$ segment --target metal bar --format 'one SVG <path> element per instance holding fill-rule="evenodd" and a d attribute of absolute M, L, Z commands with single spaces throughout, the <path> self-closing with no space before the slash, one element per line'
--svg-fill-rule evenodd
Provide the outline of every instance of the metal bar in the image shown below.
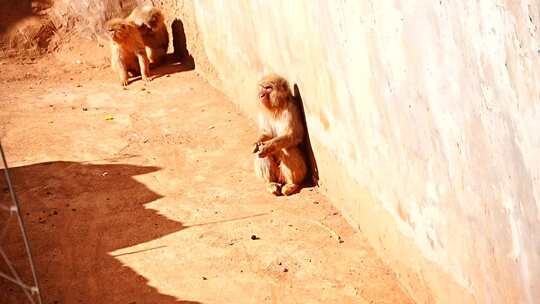
<path fill-rule="evenodd" d="M 4 249 L 0 248 L 0 254 L 4 260 L 8 267 L 15 281 L 14 281 L 9 277 L 5 276 L 1 276 L 8 280 L 22 287 L 23 291 L 30 301 L 30 302 L 34 303 L 34 301 L 31 294 L 25 289 L 32 289 L 23 283 L 16 270 L 10 262 L 7 256 L 3 250 Z"/>
<path fill-rule="evenodd" d="M 22 234 L 29 261 L 33 277 L 34 283 L 37 289 L 37 293 L 38 303 L 42 304 L 41 294 L 33 257 L 30 248 L 30 246 L 26 231 L 22 217 L 20 213 L 20 205 L 11 182 L 9 170 L 6 159 L 4 151 L 0 140 L 0 152 L 4 166 L 4 171 L 13 203 L 16 208 L 17 212 L 17 216 L 19 224 Z"/>
<path fill-rule="evenodd" d="M 23 289 L 32 291 L 33 287 L 27 285 L 20 281 L 15 278 L 11 277 L 8 275 L 4 273 L 0 272 L 0 277 L 5 279 L 21 287 Z"/>

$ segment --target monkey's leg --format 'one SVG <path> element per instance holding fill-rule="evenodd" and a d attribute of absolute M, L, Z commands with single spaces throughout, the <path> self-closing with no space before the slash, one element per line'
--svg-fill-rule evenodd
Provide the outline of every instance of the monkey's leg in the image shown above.
<path fill-rule="evenodd" d="M 299 149 L 295 147 L 295 148 L 283 150 L 279 154 L 280 163 L 279 167 L 280 171 L 280 182 L 284 182 L 281 191 L 283 195 L 290 195 L 296 192 L 300 186 L 304 179 L 307 173 L 307 168 L 306 163 L 304 157 Z"/>
<path fill-rule="evenodd" d="M 279 195 L 281 191 L 281 184 L 277 183 L 277 179 L 279 171 L 278 165 L 272 157 L 267 157 L 263 158 L 255 157 L 255 162 L 254 166 L 256 175 L 261 178 L 266 182 L 267 186 L 267 191 L 275 195 Z"/>
<path fill-rule="evenodd" d="M 149 63 L 153 65 L 156 65 L 158 60 L 157 55 L 154 49 L 148 46 L 145 46 L 145 51 L 147 55 L 148 60 L 149 58 Z"/>
<path fill-rule="evenodd" d="M 121 59 L 117 59 L 114 63 L 113 66 L 113 70 L 117 70 L 116 71 L 119 77 L 121 85 L 123 86 L 127 86 L 128 84 L 128 68 Z"/>
<path fill-rule="evenodd" d="M 144 51 L 141 53 L 137 54 L 137 57 L 141 73 L 142 79 L 145 81 L 150 81 L 149 75 L 150 77 L 149 62 L 145 51 Z"/>
<path fill-rule="evenodd" d="M 111 66 L 113 71 L 118 75 L 120 82 L 122 86 L 127 86 L 128 84 L 128 67 L 125 63 L 125 59 L 123 55 L 125 55 L 123 53 L 116 44 L 117 43 L 111 43 Z"/>

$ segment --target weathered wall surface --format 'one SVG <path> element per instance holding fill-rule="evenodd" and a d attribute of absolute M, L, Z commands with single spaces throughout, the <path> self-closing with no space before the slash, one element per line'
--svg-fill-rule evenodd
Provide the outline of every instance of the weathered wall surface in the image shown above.
<path fill-rule="evenodd" d="M 248 113 L 254 109 L 254 93 L 256 80 L 265 72 L 278 72 L 300 87 L 323 187 L 355 225 L 366 232 L 383 257 L 393 266 L 411 295 L 420 303 L 535 303 L 540 297 L 540 216 L 538 211 L 540 199 L 540 108 L 539 7 L 537 1 L 430 1 L 309 1 L 215 1 L 208 0 L 192 2 L 200 41 L 224 91 Z"/>

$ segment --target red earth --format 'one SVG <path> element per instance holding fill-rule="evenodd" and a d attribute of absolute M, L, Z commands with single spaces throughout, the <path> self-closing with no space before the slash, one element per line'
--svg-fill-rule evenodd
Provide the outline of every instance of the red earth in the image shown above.
<path fill-rule="evenodd" d="M 412 303 L 393 273 L 375 253 L 361 232 L 353 229 L 317 188 L 305 188 L 298 194 L 288 197 L 275 197 L 267 193 L 263 184 L 255 178 L 252 168 L 251 144 L 257 136 L 255 124 L 244 116 L 226 96 L 208 84 L 196 71 L 177 63 L 155 70 L 157 77 L 145 85 L 137 79 L 123 90 L 109 66 L 107 48 L 93 41 L 76 41 L 45 57 L 0 59 L 0 137 L 9 161 L 36 262 L 44 303 Z M 7 236 L 0 240 L 2 246 L 27 283 L 31 279 L 19 230 L 14 220 L 8 223 Z M 17 286 L 0 278 L 0 303 L 26 303 L 24 295 Z M 2 174 L 0 204 L 10 204 Z M 0 271 L 7 272 L 7 265 L 0 263 Z M 0 218 L 3 224 L 7 218 L 3 213 Z"/>

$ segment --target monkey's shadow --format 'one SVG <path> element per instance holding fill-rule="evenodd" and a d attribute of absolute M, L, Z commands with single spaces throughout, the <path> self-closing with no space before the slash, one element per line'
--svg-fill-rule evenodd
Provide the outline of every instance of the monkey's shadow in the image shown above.
<path fill-rule="evenodd" d="M 158 66 L 152 67 L 151 65 L 152 79 L 156 79 L 164 76 L 182 72 L 190 71 L 195 69 L 194 59 L 190 56 L 185 57 L 179 60 L 177 54 L 167 54 L 164 63 Z"/>
<path fill-rule="evenodd" d="M 165 58 L 163 63 L 159 65 L 150 65 L 151 76 L 150 76 L 152 80 L 165 76 L 177 73 L 189 71 L 194 70 L 195 66 L 194 59 L 190 56 L 179 60 L 177 54 L 167 54 Z M 129 80 L 129 84 L 142 79 L 140 73 L 134 71 L 130 71 L 131 76 Z"/>
<path fill-rule="evenodd" d="M 304 104 L 298 85 L 294 83 L 293 90 L 293 96 L 296 101 L 301 113 L 301 116 L 305 131 L 305 136 L 304 140 L 300 146 L 300 149 L 303 151 L 307 158 L 308 169 L 308 173 L 300 190 L 304 188 L 310 188 L 318 186 L 319 176 L 318 168 L 314 153 L 312 147 L 310 139 L 309 130 L 306 119 Z"/>

